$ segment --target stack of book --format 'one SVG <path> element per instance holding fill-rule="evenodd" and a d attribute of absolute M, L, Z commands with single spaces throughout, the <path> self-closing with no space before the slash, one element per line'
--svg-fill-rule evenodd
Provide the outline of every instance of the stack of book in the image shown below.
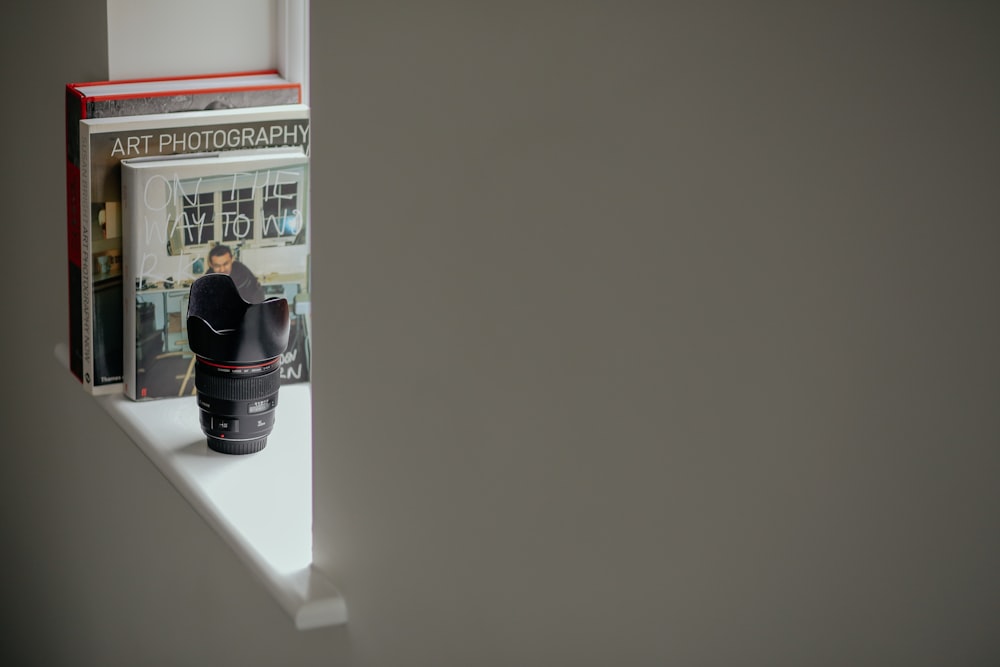
<path fill-rule="evenodd" d="M 70 369 L 88 392 L 95 394 L 123 392 L 135 401 L 194 394 L 193 357 L 186 336 L 186 311 L 190 285 L 204 273 L 228 272 L 248 302 L 276 296 L 288 299 L 291 313 L 291 331 L 281 370 L 283 383 L 309 381 L 310 356 L 309 317 L 310 193 L 309 168 L 310 110 L 301 101 L 301 86 L 272 71 L 185 77 L 66 84 L 67 211 Z"/>

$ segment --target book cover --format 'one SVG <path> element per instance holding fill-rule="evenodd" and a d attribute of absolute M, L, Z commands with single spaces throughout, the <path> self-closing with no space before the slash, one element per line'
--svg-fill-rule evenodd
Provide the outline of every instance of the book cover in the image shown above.
<path fill-rule="evenodd" d="M 190 286 L 199 276 L 212 272 L 229 273 L 245 301 L 256 303 L 275 296 L 287 299 L 291 315 L 289 342 L 281 363 L 282 385 L 309 380 L 309 161 L 303 148 L 229 151 L 209 154 L 128 159 L 121 162 L 125 272 L 125 332 L 124 393 L 135 401 L 195 394 L 194 356 L 189 347 L 186 323 Z"/>
<path fill-rule="evenodd" d="M 65 91 L 66 179 L 70 370 L 84 383 L 83 360 L 82 290 L 86 274 L 81 255 L 81 236 L 79 126 L 83 119 L 236 108 L 297 104 L 301 102 L 301 85 L 284 79 L 275 70 L 217 74 L 178 78 L 165 78 L 69 83 Z M 117 265 L 116 256 L 111 256 L 110 263 Z M 92 375 L 88 384 L 93 385 Z"/>
<path fill-rule="evenodd" d="M 95 395 L 122 391 L 124 349 L 122 335 L 123 291 L 122 266 L 121 161 L 128 158 L 203 152 L 301 146 L 308 155 L 309 133 L 309 108 L 304 104 L 89 119 L 80 120 L 80 264 L 88 269 L 81 273 L 80 305 L 82 373 L 84 388 Z"/>

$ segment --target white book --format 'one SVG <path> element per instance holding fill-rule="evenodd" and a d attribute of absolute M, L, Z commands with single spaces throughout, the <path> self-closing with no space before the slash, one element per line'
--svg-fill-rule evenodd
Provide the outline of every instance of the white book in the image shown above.
<path fill-rule="evenodd" d="M 310 130 L 310 109 L 300 104 L 85 119 L 79 122 L 80 186 L 80 243 L 82 276 L 81 283 L 82 377 L 84 389 L 96 395 L 123 391 L 124 359 L 129 344 L 123 344 L 123 302 L 124 296 L 122 239 L 128 232 L 121 210 L 121 162 L 126 159 L 205 152 L 300 147 L 308 157 Z"/>
<path fill-rule="evenodd" d="M 288 299 L 291 316 L 291 331 L 281 370 L 282 384 L 306 381 L 309 376 L 309 160 L 302 148 L 237 151 L 170 157 L 127 159 L 121 163 L 124 225 L 124 393 L 135 401 L 195 394 L 194 357 L 187 340 L 187 307 L 191 284 L 205 273 L 229 272 L 245 301 L 255 303 L 274 296 Z"/>

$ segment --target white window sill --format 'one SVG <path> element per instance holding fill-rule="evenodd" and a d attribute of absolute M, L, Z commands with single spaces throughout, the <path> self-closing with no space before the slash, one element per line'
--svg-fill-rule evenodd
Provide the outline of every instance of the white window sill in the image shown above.
<path fill-rule="evenodd" d="M 299 630 L 347 623 L 347 611 L 343 598 L 326 577 L 312 566 L 311 388 L 308 383 L 283 386 L 280 390 L 275 426 L 263 451 L 246 456 L 229 456 L 209 450 L 199 424 L 197 407 L 194 396 L 135 403 L 122 395 L 96 396 L 95 401 L 103 408 L 216 532 L 226 541 L 289 614 Z M 56 356 L 68 369 L 68 350 L 65 344 L 56 345 Z"/>

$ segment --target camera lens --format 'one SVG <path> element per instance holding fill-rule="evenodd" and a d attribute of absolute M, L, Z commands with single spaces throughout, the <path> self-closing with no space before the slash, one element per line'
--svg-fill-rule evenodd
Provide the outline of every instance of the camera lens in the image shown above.
<path fill-rule="evenodd" d="M 260 364 L 232 365 L 217 364 L 200 358 L 196 359 L 195 378 L 202 429 L 206 435 L 210 449 L 228 454 L 245 454 L 257 452 L 264 448 L 274 423 L 274 415 L 278 397 L 281 357 Z"/>
<path fill-rule="evenodd" d="M 196 357 L 195 376 L 201 427 L 212 450 L 227 454 L 248 454 L 262 450 L 273 427 L 280 383 L 281 356 L 287 344 L 290 327 L 287 300 L 275 298 L 252 304 L 242 298 L 231 278 L 225 274 L 206 274 L 192 284 L 187 317 L 189 344 Z"/>

